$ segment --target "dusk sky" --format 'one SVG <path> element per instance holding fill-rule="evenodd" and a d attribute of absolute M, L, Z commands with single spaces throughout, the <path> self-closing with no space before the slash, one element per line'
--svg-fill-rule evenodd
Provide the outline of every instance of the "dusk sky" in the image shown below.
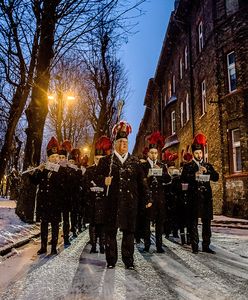
<path fill-rule="evenodd" d="M 138 33 L 130 37 L 128 43 L 122 49 L 121 56 L 128 73 L 129 85 L 131 92 L 124 110 L 125 114 L 124 119 L 131 124 L 133 131 L 129 138 L 130 147 L 129 148 L 130 152 L 132 152 L 135 143 L 136 135 L 138 131 L 139 125 L 142 119 L 145 107 L 143 106 L 148 80 L 154 76 L 162 45 L 166 31 L 170 15 L 174 7 L 174 0 L 150 0 L 141 6 L 145 12 L 145 14 L 139 18 L 139 23 L 137 27 Z"/>

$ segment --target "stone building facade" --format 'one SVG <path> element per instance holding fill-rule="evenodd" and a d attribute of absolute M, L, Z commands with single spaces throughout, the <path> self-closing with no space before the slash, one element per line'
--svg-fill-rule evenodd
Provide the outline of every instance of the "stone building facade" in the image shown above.
<path fill-rule="evenodd" d="M 181 0 L 175 2 L 175 9 L 171 15 L 154 78 L 150 80 L 156 92 L 150 94 L 149 107 L 154 109 L 147 110 L 137 137 L 134 152 L 138 155 L 139 145 L 144 146 L 144 138 L 142 142 L 139 135 L 142 130 L 143 136 L 152 116 L 157 116 L 154 130 L 160 130 L 166 136 L 165 148 L 178 153 L 179 157 L 177 163 L 179 167 L 183 155 L 190 147 L 194 136 L 198 133 L 203 133 L 207 138 L 207 145 L 204 150 L 205 160 L 213 164 L 220 175 L 219 183 L 213 183 L 214 201 L 214 209 L 217 214 L 223 213 L 227 215 L 248 218 L 248 62 L 248 2 L 244 0 L 211 0 L 199 1 Z"/>

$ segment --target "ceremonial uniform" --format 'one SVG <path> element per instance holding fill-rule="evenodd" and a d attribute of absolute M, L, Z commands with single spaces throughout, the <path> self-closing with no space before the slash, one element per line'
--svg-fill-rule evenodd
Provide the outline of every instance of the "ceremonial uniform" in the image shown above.
<path fill-rule="evenodd" d="M 64 172 L 59 168 L 58 172 L 47 169 L 42 169 L 37 170 L 30 176 L 33 183 L 39 186 L 38 188 L 36 202 L 37 200 L 36 211 L 36 217 L 37 221 L 41 221 L 41 248 L 38 252 L 39 255 L 47 251 L 48 224 L 51 223 L 52 231 L 52 245 L 51 254 L 56 254 L 57 252 L 56 248 L 58 240 L 59 227 L 59 223 L 61 220 L 62 203 L 61 202 L 62 196 L 64 189 Z M 49 142 L 47 147 L 47 151 L 49 159 L 56 154 L 58 157 L 58 145 L 56 139 L 52 138 Z"/>
<path fill-rule="evenodd" d="M 98 236 L 99 238 L 100 253 L 104 253 L 104 247 L 105 241 L 104 236 L 104 209 L 105 193 L 103 181 L 100 180 L 101 177 L 97 175 L 97 165 L 100 159 L 104 156 L 111 151 L 112 144 L 110 139 L 106 136 L 102 136 L 95 142 L 95 148 L 94 165 L 86 169 L 84 182 L 85 196 L 86 201 L 85 206 L 85 221 L 89 223 L 89 230 L 91 245 L 92 243 L 91 253 L 96 253 L 97 251 L 96 247 L 97 241 Z"/>
<path fill-rule="evenodd" d="M 100 159 L 97 169 L 98 175 L 106 177 L 105 182 L 109 187 L 108 195 L 105 199 L 104 208 L 104 218 L 106 246 L 106 258 L 109 269 L 110 268 L 114 267 L 117 261 L 117 242 L 116 238 L 118 227 L 123 233 L 121 250 L 122 254 L 122 260 L 127 268 L 133 268 L 134 258 L 133 260 L 134 248 L 134 234 L 135 230 L 139 198 L 144 200 L 144 204 L 150 200 L 150 195 L 144 174 L 138 158 L 133 156 L 128 153 L 128 148 L 127 137 L 131 130 L 130 125 L 124 122 L 121 122 L 115 126 L 113 131 L 116 136 L 115 149 L 113 156 L 109 155 Z M 111 175 L 112 179 L 111 183 L 108 183 L 110 167 L 112 167 Z"/>
<path fill-rule="evenodd" d="M 148 157 L 147 162 L 142 164 L 143 169 L 145 174 L 147 178 L 148 185 L 151 192 L 153 203 L 151 207 L 146 209 L 145 226 L 145 235 L 144 237 L 145 251 L 148 251 L 151 244 L 150 237 L 151 232 L 150 231 L 150 223 L 152 220 L 155 224 L 156 247 L 158 252 L 163 252 L 162 245 L 162 235 L 164 231 L 164 224 L 166 216 L 166 208 L 165 185 L 170 181 L 170 177 L 168 174 L 167 169 L 165 165 L 157 161 L 153 162 Z M 155 164 L 157 168 L 162 168 L 162 176 L 148 176 L 149 170 L 154 168 Z"/>
<path fill-rule="evenodd" d="M 196 253 L 198 252 L 198 246 L 199 240 L 197 224 L 198 226 L 198 218 L 202 218 L 202 240 L 203 238 L 202 247 L 203 251 L 211 253 L 214 252 L 209 248 L 211 235 L 211 221 L 213 218 L 213 206 L 212 191 L 210 181 L 216 182 L 219 178 L 219 174 L 214 170 L 213 166 L 209 163 L 203 162 L 203 159 L 195 159 L 195 152 L 202 149 L 202 144 L 197 139 L 197 135 L 192 146 L 192 150 L 194 157 L 192 161 L 184 165 L 182 172 L 181 177 L 183 181 L 189 184 L 188 190 L 189 198 L 190 228 L 191 234 L 191 243 L 193 252 Z M 199 171 L 203 166 L 204 172 L 201 178 L 197 177 Z M 206 177 L 208 181 L 203 181 Z"/>

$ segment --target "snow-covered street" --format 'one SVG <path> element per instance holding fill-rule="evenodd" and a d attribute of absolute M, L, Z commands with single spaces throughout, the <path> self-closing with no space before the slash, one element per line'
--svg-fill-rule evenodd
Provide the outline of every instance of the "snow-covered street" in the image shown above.
<path fill-rule="evenodd" d="M 174 241 L 163 239 L 165 254 L 157 254 L 153 245 L 149 253 L 142 253 L 143 244 L 136 245 L 135 252 L 135 262 L 136 270 L 126 270 L 119 255 L 119 259 L 115 269 L 107 269 L 104 254 L 89 254 L 90 245 L 87 245 L 88 237 L 88 230 L 84 231 L 78 238 L 72 241 L 72 245 L 65 249 L 61 246 L 58 256 L 45 256 L 37 257 L 36 252 L 40 241 L 34 241 L 18 250 L 17 254 L 1 262 L 0 267 L 1 278 L 0 283 L 0 299 L 21 299 L 25 300 L 40 299 L 119 299 L 216 299 L 248 299 L 248 230 L 243 230 L 213 228 L 213 235 L 212 244 L 217 253 L 213 255 L 200 252 L 196 255 L 191 253 L 189 246 L 183 247 Z M 8 274 L 19 268 L 18 274 L 11 276 Z M 119 244 L 121 240 L 121 234 L 118 234 Z M 7 281 L 2 278 L 9 277 Z"/>

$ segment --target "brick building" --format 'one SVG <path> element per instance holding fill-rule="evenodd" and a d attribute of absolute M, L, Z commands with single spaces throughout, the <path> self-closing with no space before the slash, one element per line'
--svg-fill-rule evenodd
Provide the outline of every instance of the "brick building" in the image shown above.
<path fill-rule="evenodd" d="M 200 132 L 206 135 L 208 143 L 204 150 L 205 160 L 213 164 L 220 175 L 219 182 L 213 184 L 215 214 L 222 213 L 233 216 L 248 217 L 248 76 L 248 1 L 242 0 L 211 0 L 199 1 L 181 0 L 175 2 L 175 9 L 171 15 L 154 78 L 150 78 L 144 103 L 147 107 L 137 135 L 134 153 L 138 155 L 145 144 L 145 134 L 155 130 L 161 130 L 166 137 L 165 147 L 179 154 L 179 158 L 177 163 L 179 167 L 184 152 L 190 147 L 194 135 Z"/>

